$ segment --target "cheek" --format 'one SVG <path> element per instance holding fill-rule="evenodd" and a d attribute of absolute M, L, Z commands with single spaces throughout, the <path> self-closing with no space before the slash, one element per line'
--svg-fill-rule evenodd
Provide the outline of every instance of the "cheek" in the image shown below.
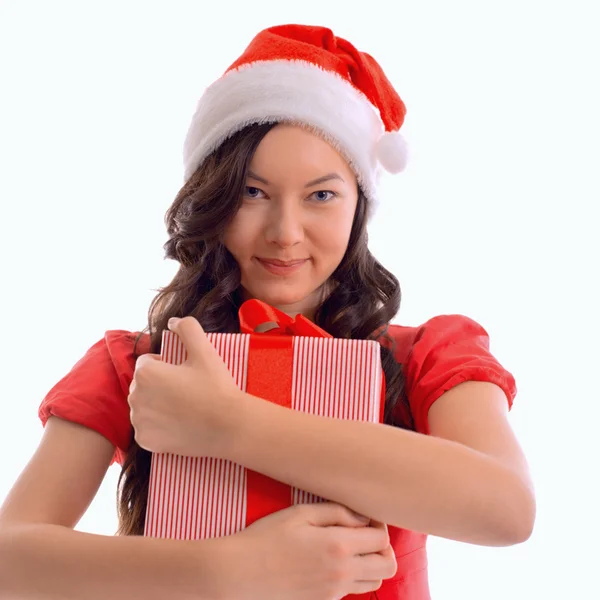
<path fill-rule="evenodd" d="M 252 229 L 247 222 L 242 227 L 243 219 L 236 217 L 228 226 L 225 230 L 224 235 L 223 242 L 225 246 L 234 257 L 239 261 L 247 253 L 252 238 L 251 233 Z"/>
<path fill-rule="evenodd" d="M 318 231 L 319 246 L 328 253 L 337 258 L 341 258 L 346 250 L 352 227 L 353 219 L 353 215 L 348 215 L 344 214 L 336 216 L 326 217 L 320 221 Z"/>

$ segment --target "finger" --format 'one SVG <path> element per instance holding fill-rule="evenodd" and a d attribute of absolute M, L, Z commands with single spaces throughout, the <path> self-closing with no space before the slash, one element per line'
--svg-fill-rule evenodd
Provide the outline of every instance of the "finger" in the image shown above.
<path fill-rule="evenodd" d="M 380 578 L 379 580 L 369 581 L 358 581 L 353 583 L 351 588 L 348 591 L 349 594 L 356 595 L 360 595 L 379 590 L 382 584 L 382 580 Z"/>
<path fill-rule="evenodd" d="M 135 363 L 132 381 L 130 385 L 130 394 L 135 386 L 135 385 L 139 384 L 143 386 L 151 384 L 156 375 L 156 371 L 158 367 L 158 363 L 160 362 L 164 365 L 168 364 L 161 361 L 157 361 L 152 358 L 151 355 L 143 354 L 137 358 Z"/>
<path fill-rule="evenodd" d="M 356 581 L 371 581 L 381 579 L 388 579 L 394 576 L 397 571 L 397 563 L 394 551 L 391 546 L 381 553 L 373 553 L 363 556 L 353 558 L 354 564 L 354 568 L 353 572 L 357 574 Z"/>
<path fill-rule="evenodd" d="M 383 522 L 374 520 L 371 520 L 370 524 L 369 526 L 374 529 L 376 529 L 382 531 L 387 541 L 388 547 L 387 545 L 388 550 L 391 546 L 389 545 L 390 543 L 389 533 L 388 529 L 388 525 Z"/>
<path fill-rule="evenodd" d="M 387 524 L 383 523 L 383 522 L 372 519 L 371 519 L 370 523 L 370 527 L 381 530 L 388 534 L 388 528 Z"/>
<path fill-rule="evenodd" d="M 187 360 L 191 363 L 196 363 L 207 349 L 212 346 L 198 320 L 190 316 L 179 319 L 177 318 L 170 319 L 168 324 L 169 330 L 176 334 L 183 344 L 187 352 Z"/>
<path fill-rule="evenodd" d="M 160 354 L 155 354 L 148 353 L 146 354 L 140 355 L 143 356 L 147 357 L 147 360 L 158 361 L 162 361 L 162 358 Z"/>
<path fill-rule="evenodd" d="M 303 511 L 303 514 L 312 525 L 321 526 L 364 527 L 370 522 L 368 518 L 356 513 L 344 506 L 333 502 L 321 502 L 313 504 L 299 505 L 298 509 Z"/>
<path fill-rule="evenodd" d="M 327 529 L 335 529 L 337 537 L 343 546 L 350 550 L 351 554 L 357 556 L 383 552 L 388 548 L 390 543 L 388 533 L 380 529 L 369 527 L 339 527 L 335 526 Z"/>
<path fill-rule="evenodd" d="M 147 364 L 157 362 L 162 362 L 161 356 L 157 354 L 153 354 L 147 353 L 148 354 L 143 354 L 139 356 L 136 360 L 135 364 L 134 371 L 137 371 Z"/>

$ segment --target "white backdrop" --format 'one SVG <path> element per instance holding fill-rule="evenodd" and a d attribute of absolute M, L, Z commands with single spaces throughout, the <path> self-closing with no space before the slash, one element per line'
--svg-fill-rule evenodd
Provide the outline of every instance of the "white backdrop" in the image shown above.
<path fill-rule="evenodd" d="M 383 204 L 371 227 L 372 250 L 400 279 L 404 296 L 397 322 L 414 326 L 437 314 L 459 312 L 478 320 L 490 333 L 492 351 L 515 376 L 520 389 L 510 417 L 531 464 L 538 495 L 538 517 L 533 537 L 523 545 L 498 550 L 431 538 L 429 544 L 431 588 L 435 599 L 600 598 L 595 579 L 599 497 L 591 482 L 597 474 L 598 362 L 598 240 L 597 225 L 599 137 L 598 40 L 590 3 L 553 1 L 453 2 L 418 0 L 356 4 L 341 2 L 106 2 L 32 2 L 16 0 L 0 2 L 0 90 L 1 315 L 4 334 L 1 352 L 0 503 L 37 446 L 42 432 L 36 411 L 43 396 L 107 329 L 141 330 L 156 289 L 170 281 L 177 265 L 163 260 L 164 214 L 181 185 L 181 144 L 198 95 L 237 57 L 258 29 L 285 22 L 324 24 L 377 58 L 409 107 L 404 133 L 413 151 L 407 173 L 384 181 Z M 114 499 L 118 467 L 114 466 L 78 529 L 111 535 L 117 526 Z"/>

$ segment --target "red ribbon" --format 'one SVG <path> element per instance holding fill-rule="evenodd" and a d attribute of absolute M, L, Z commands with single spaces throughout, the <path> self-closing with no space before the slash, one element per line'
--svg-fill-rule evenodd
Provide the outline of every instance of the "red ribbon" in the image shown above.
<path fill-rule="evenodd" d="M 293 366 L 293 336 L 333 337 L 301 314 L 294 318 L 259 300 L 253 299 L 243 303 L 239 310 L 240 329 L 242 333 L 253 334 L 250 338 L 247 371 L 247 392 L 253 395 L 291 409 L 292 370 Z M 246 527 L 268 515 L 292 506 L 291 487 L 260 473 L 247 469 L 247 500 Z M 274 323 L 277 327 L 256 335 L 256 327 L 266 323 Z M 366 600 L 372 597 L 370 593 L 352 596 L 358 600 Z M 382 409 L 385 389 L 382 385 Z M 272 448 L 271 452 L 277 452 L 277 448 Z M 384 416 L 381 411 L 380 420 Z"/>
<path fill-rule="evenodd" d="M 239 317 L 241 333 L 254 333 L 257 327 L 265 323 L 274 323 L 278 326 L 264 333 L 271 335 L 289 335 L 319 337 L 331 338 L 332 336 L 324 330 L 319 327 L 303 315 L 299 314 L 294 318 L 279 310 L 257 299 L 252 299 L 244 302 L 239 309 Z"/>
<path fill-rule="evenodd" d="M 243 303 L 239 311 L 240 329 L 242 333 L 253 334 L 250 338 L 247 371 L 247 392 L 252 395 L 291 409 L 292 370 L 293 366 L 293 336 L 333 337 L 302 315 L 298 315 L 295 319 L 275 308 L 261 301 L 253 299 Z M 291 506 L 292 499 L 290 486 L 248 469 L 247 474 L 247 506 L 246 525 L 248 526 L 260 518 Z M 276 327 L 260 334 L 255 334 L 256 327 L 266 323 L 274 323 Z"/>

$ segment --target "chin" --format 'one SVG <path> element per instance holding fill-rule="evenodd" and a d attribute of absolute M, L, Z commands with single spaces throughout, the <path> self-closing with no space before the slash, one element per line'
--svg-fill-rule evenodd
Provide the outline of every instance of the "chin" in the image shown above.
<path fill-rule="evenodd" d="M 275 293 L 273 294 L 265 294 L 257 295 L 256 298 L 272 306 L 277 307 L 288 306 L 292 305 L 299 304 L 306 300 L 306 295 L 288 294 L 279 294 Z"/>
<path fill-rule="evenodd" d="M 283 307 L 304 304 L 307 300 L 314 292 L 313 290 L 309 290 L 305 291 L 301 290 L 287 290 L 283 289 L 275 290 L 270 290 L 265 286 L 257 293 L 250 292 L 251 296 L 268 304 L 275 307 Z"/>

